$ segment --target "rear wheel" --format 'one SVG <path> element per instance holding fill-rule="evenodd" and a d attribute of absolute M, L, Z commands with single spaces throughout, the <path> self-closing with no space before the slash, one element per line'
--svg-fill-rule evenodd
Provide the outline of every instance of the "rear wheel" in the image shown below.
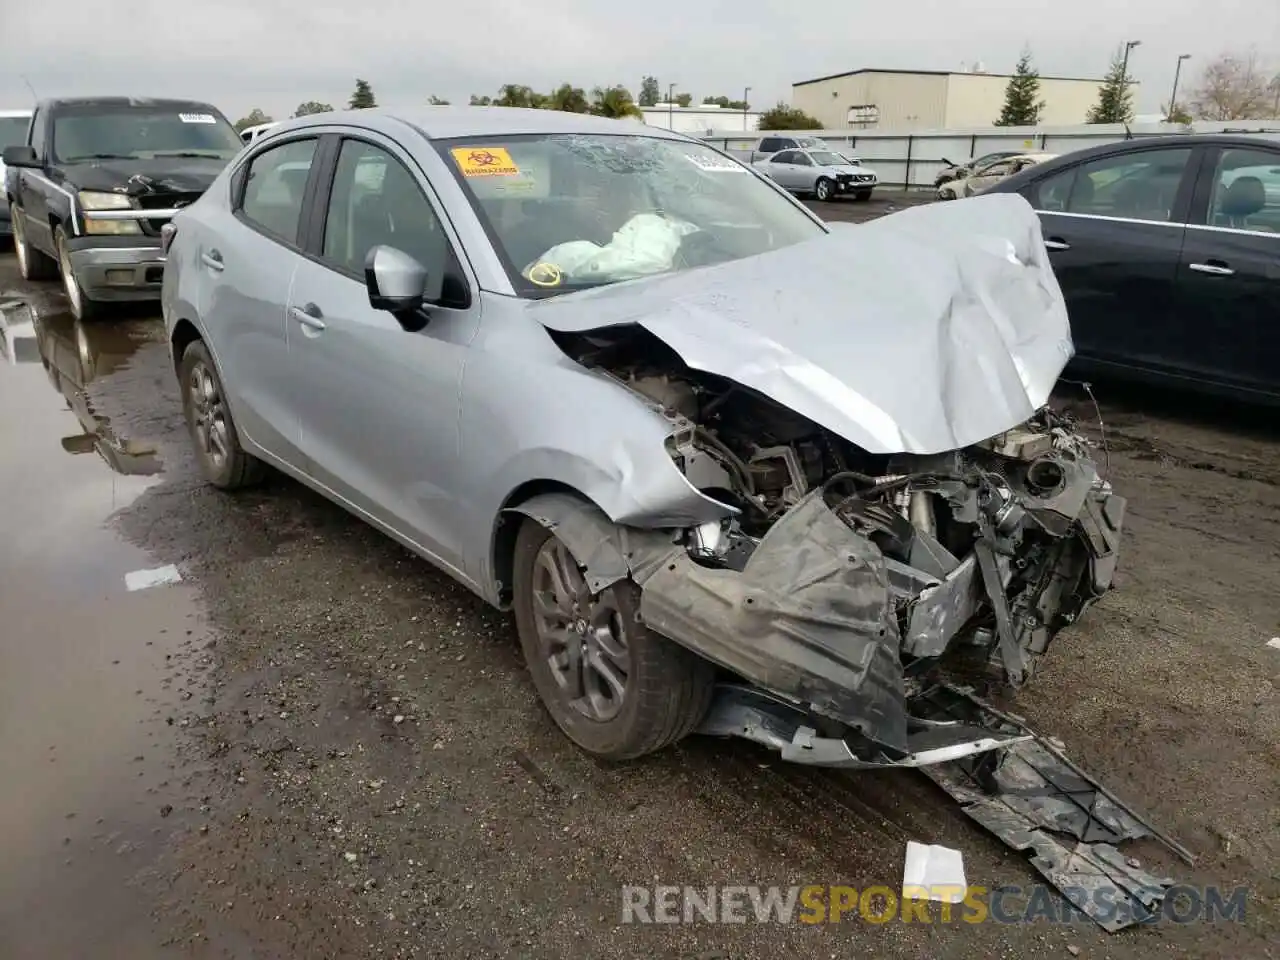
<path fill-rule="evenodd" d="M 539 522 L 527 518 L 516 540 L 514 572 L 514 610 L 521 646 L 535 686 L 552 719 L 569 738 L 589 753 L 611 760 L 625 760 L 654 752 L 688 735 L 698 726 L 710 704 L 715 678 L 715 667 L 686 649 L 648 630 L 639 620 L 639 587 L 630 580 L 620 581 L 593 595 L 579 566 L 561 540 Z"/>
<path fill-rule="evenodd" d="M 20 274 L 24 280 L 33 281 L 54 279 L 57 275 L 57 263 L 50 257 L 31 247 L 26 236 L 25 214 L 18 205 L 10 205 L 11 226 L 15 252 Z"/>
<path fill-rule="evenodd" d="M 182 355 L 179 373 L 184 413 L 202 474 L 213 486 L 228 490 L 249 486 L 261 480 L 265 472 L 264 464 L 242 449 L 225 396 L 224 390 L 208 349 L 200 340 L 189 344 Z"/>
<path fill-rule="evenodd" d="M 814 195 L 817 200 L 826 202 L 831 200 L 834 192 L 832 181 L 825 177 L 821 177 L 815 182 Z"/>
<path fill-rule="evenodd" d="M 55 248 L 58 254 L 58 263 L 64 288 L 72 314 L 76 319 L 84 321 L 94 319 L 104 311 L 101 303 L 91 300 L 86 296 L 74 274 L 74 269 L 70 258 L 65 231 L 60 225 L 54 232 Z"/>

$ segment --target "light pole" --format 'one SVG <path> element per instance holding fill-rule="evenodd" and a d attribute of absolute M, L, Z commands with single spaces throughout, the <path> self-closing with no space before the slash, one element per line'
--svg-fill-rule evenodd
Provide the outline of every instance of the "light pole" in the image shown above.
<path fill-rule="evenodd" d="M 749 95 L 751 91 L 751 87 L 748 86 L 744 88 L 743 107 L 743 114 L 744 132 L 749 129 L 747 119 L 749 107 Z"/>
<path fill-rule="evenodd" d="M 1126 87 L 1128 84 L 1127 66 L 1131 50 L 1141 45 L 1142 41 L 1137 40 L 1126 41 L 1122 65 L 1122 82 Z"/>
<path fill-rule="evenodd" d="M 1187 54 L 1178 55 L 1175 71 L 1175 75 L 1166 120 L 1171 123 L 1176 106 L 1176 94 L 1179 82 L 1181 63 L 1186 60 L 1190 59 L 1191 55 Z"/>
<path fill-rule="evenodd" d="M 670 82 L 668 92 L 669 124 L 669 129 L 674 130 L 673 117 L 673 99 L 675 84 Z"/>

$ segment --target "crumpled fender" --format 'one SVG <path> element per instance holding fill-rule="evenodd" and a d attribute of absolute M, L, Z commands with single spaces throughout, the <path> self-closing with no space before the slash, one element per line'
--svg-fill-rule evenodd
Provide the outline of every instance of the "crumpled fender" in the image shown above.
<path fill-rule="evenodd" d="M 512 508 L 552 529 L 586 571 L 586 580 L 594 592 L 629 576 L 641 587 L 641 618 L 651 629 L 763 688 L 848 725 L 891 752 L 907 751 L 907 714 L 897 626 L 891 615 L 885 560 L 876 547 L 843 523 L 814 491 L 779 520 L 759 544 L 742 571 L 706 567 L 694 562 L 672 531 L 651 531 L 613 525 L 599 509 L 569 494 L 545 494 Z"/>

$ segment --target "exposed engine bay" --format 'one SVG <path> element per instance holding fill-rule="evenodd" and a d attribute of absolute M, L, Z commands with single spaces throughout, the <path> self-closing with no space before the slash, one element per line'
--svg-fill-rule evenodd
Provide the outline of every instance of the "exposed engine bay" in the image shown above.
<path fill-rule="evenodd" d="M 649 572 L 633 561 L 647 624 L 779 695 L 850 727 L 887 756 L 907 753 L 915 726 L 905 704 L 912 690 L 940 661 L 988 673 L 993 669 L 1014 686 L 1024 683 L 1056 634 L 1111 587 L 1125 505 L 1099 474 L 1087 443 L 1069 420 L 1044 407 L 1030 420 L 982 443 L 939 455 L 872 455 L 758 393 L 721 377 L 688 369 L 665 345 L 636 326 L 555 336 L 565 353 L 651 401 L 673 424 L 667 450 L 693 487 L 738 511 L 731 518 L 682 531 L 686 561 Z"/>

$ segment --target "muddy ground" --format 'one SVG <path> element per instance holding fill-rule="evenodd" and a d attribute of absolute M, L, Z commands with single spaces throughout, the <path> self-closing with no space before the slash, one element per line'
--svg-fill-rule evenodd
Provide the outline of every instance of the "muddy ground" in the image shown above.
<path fill-rule="evenodd" d="M 703 957 L 1275 957 L 1280 886 L 1280 653 L 1265 642 L 1280 633 L 1280 434 L 1265 413 L 1097 383 L 1114 483 L 1131 501 L 1119 587 L 1054 646 L 1036 683 L 1017 696 L 1016 709 L 1200 857 L 1190 869 L 1151 843 L 1136 852 L 1145 864 L 1192 883 L 1250 887 L 1245 923 L 1152 927 L 1108 935 L 1090 923 L 877 925 L 850 918 L 838 925 L 621 925 L 623 884 L 900 884 L 908 838 L 962 849 L 969 884 L 1030 886 L 1039 876 L 917 774 L 848 775 L 786 766 L 750 744 L 693 738 L 664 754 L 619 767 L 593 763 L 553 729 L 526 679 L 510 622 L 394 543 L 282 476 L 243 496 L 215 493 L 196 478 L 159 321 L 144 310 L 88 326 L 71 322 L 54 287 L 21 285 L 8 255 L 0 259 L 0 292 L 33 302 L 40 316 L 38 335 L 11 329 L 0 373 L 0 488 L 6 492 L 0 558 L 0 783 L 0 828 L 8 853 L 0 873 L 0 958 L 80 957 Z M 124 573 L 174 563 L 185 582 L 128 593 Z M 890 203 L 826 205 L 829 217 L 874 216 Z M 1064 387 L 1061 402 L 1092 413 L 1078 390 Z"/>

